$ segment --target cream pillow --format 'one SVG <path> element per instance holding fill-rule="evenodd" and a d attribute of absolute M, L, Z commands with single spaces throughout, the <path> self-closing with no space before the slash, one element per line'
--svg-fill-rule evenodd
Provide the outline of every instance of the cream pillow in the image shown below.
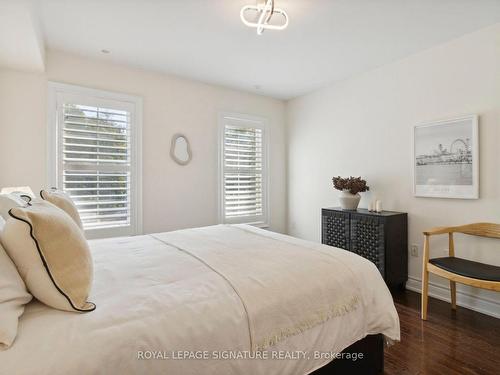
<path fill-rule="evenodd" d="M 67 213 L 75 222 L 81 230 L 83 230 L 83 226 L 77 209 L 73 201 L 69 196 L 69 195 L 62 191 L 53 189 L 52 191 L 42 190 L 40 191 L 40 195 L 42 199 L 47 201 L 53 204 L 61 209 Z"/>
<path fill-rule="evenodd" d="M 5 251 L 0 243 L 0 334 L 0 350 L 4 350 L 10 347 L 14 340 L 17 334 L 18 320 L 24 310 L 24 305 L 28 303 L 32 297 L 27 291 L 26 287 L 17 270 L 14 264 Z"/>
<path fill-rule="evenodd" d="M 27 205 L 27 201 L 23 200 L 20 195 L 10 193 L 8 194 L 0 194 L 0 216 L 6 221 L 10 217 L 8 213 L 9 210 L 14 207 L 23 207 Z"/>
<path fill-rule="evenodd" d="M 91 288 L 93 273 L 93 265 L 87 242 L 82 232 L 68 214 L 49 202 L 40 200 L 32 202 L 30 206 L 23 208 L 14 208 L 9 211 L 12 218 L 6 221 L 2 237 L 2 242 L 8 254 L 15 264 L 30 293 L 46 305 L 65 311 L 91 311 L 95 309 L 95 305 L 87 300 Z"/>

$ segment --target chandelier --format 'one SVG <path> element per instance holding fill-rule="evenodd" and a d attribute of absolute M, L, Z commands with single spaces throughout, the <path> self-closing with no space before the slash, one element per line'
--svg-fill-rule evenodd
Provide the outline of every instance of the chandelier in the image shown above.
<path fill-rule="evenodd" d="M 264 0 L 263 2 L 259 1 L 256 5 L 247 5 L 242 8 L 240 12 L 240 16 L 243 23 L 246 25 L 257 29 L 257 34 L 261 36 L 265 29 L 276 30 L 284 30 L 288 25 L 288 15 L 284 10 L 274 7 L 274 0 Z M 280 21 L 271 23 L 271 19 Z M 251 21 L 247 18 L 253 16 L 253 20 Z M 276 15 L 276 17 L 272 17 Z"/>

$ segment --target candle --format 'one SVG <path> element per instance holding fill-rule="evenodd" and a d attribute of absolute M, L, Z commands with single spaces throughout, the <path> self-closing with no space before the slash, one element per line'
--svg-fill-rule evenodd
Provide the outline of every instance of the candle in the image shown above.
<path fill-rule="evenodd" d="M 375 209 L 377 213 L 383 212 L 382 211 L 382 202 L 379 200 L 377 200 L 375 204 Z"/>

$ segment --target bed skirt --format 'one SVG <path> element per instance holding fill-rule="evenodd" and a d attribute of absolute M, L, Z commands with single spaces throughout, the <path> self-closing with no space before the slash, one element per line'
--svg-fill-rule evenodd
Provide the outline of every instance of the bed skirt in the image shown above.
<path fill-rule="evenodd" d="M 336 359 L 326 365 L 311 373 L 311 375 L 327 375 L 338 374 L 361 375 L 375 375 L 382 374 L 384 370 L 384 337 L 381 333 L 376 335 L 369 335 L 353 344 L 344 350 L 342 353 L 363 353 L 363 358 L 353 361 L 351 358 L 347 359 Z"/>

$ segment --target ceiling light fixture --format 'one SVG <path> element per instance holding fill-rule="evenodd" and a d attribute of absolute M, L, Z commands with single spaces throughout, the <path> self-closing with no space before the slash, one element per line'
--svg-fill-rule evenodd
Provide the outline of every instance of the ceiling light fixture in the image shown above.
<path fill-rule="evenodd" d="M 256 5 L 247 5 L 242 8 L 240 12 L 240 16 L 243 23 L 247 26 L 257 28 L 257 34 L 261 36 L 265 29 L 276 30 L 284 30 L 288 25 L 289 19 L 287 14 L 284 10 L 274 7 L 274 0 L 264 0 L 264 2 L 260 2 Z M 274 14 L 281 16 L 282 22 L 281 24 L 271 24 L 269 23 Z M 252 14 L 256 16 L 257 22 L 249 21 L 247 16 Z"/>

